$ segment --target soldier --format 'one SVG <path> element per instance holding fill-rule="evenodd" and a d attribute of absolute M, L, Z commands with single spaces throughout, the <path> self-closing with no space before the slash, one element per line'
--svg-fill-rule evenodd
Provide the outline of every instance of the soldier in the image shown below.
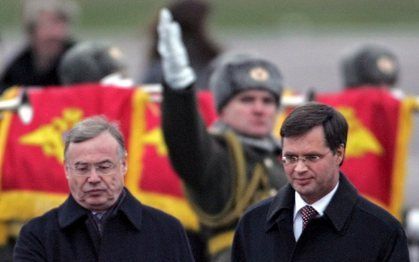
<path fill-rule="evenodd" d="M 208 242 L 207 246 L 211 261 L 230 261 L 231 245 L 235 227 L 240 216 L 249 205 L 269 196 L 287 182 L 280 161 L 281 149 L 278 143 L 271 135 L 283 88 L 282 77 L 277 67 L 267 60 L 250 56 L 235 56 L 220 63 L 210 78 L 210 87 L 214 94 L 219 118 L 207 131 L 198 112 L 195 93 L 195 73 L 189 64 L 186 50 L 182 42 L 179 24 L 173 21 L 169 11 L 165 8 L 160 14 L 159 35 L 159 51 L 162 58 L 164 77 L 163 104 L 163 130 L 171 161 L 173 166 L 184 183 L 187 196 L 198 216 L 202 234 Z"/>
<path fill-rule="evenodd" d="M 347 88 L 354 88 L 367 85 L 378 86 L 383 86 L 391 88 L 395 85 L 398 80 L 400 68 L 397 57 L 387 48 L 377 45 L 366 45 L 357 49 L 352 53 L 343 58 L 341 63 L 344 86 Z"/>

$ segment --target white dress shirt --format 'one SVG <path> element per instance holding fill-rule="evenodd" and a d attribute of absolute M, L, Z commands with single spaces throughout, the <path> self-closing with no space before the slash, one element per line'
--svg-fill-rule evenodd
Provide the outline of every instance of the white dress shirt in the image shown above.
<path fill-rule="evenodd" d="M 303 227 L 303 222 L 300 210 L 306 205 L 308 205 L 296 191 L 295 192 L 295 198 L 293 227 L 294 231 L 294 235 L 297 242 L 302 233 Z M 335 193 L 338 187 L 339 183 L 339 181 L 331 192 L 330 192 L 319 200 L 310 205 L 311 206 L 317 211 L 318 215 L 317 217 L 323 216 L 325 210 Z"/>

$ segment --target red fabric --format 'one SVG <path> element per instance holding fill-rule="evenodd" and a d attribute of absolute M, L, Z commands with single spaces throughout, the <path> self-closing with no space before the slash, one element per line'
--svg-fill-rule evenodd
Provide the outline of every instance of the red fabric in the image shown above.
<path fill-rule="evenodd" d="M 62 157 L 63 151 L 62 135 L 77 122 L 83 118 L 97 114 L 104 115 L 111 120 L 117 121 L 126 139 L 126 143 L 128 148 L 131 129 L 132 107 L 132 99 L 135 89 L 129 89 L 114 87 L 106 87 L 95 84 L 87 84 L 67 88 L 57 87 L 52 87 L 44 89 L 30 89 L 28 95 L 34 110 L 34 117 L 30 125 L 24 125 L 16 114 L 12 115 L 5 147 L 3 163 L 1 170 L 1 191 L 16 190 L 38 191 L 54 193 L 68 193 L 68 188 L 63 168 Z M 183 196 L 180 181 L 172 169 L 167 154 L 158 153 L 158 146 L 164 146 L 163 138 L 159 137 L 160 141 L 145 143 L 142 162 L 141 179 L 138 184 L 141 190 L 178 196 Z M 145 122 L 146 133 L 156 131 L 161 133 L 160 124 L 161 117 L 159 104 L 155 102 L 146 102 L 145 119 L 137 119 Z M 198 94 L 198 99 L 205 123 L 209 124 L 217 117 L 210 92 L 203 92 Z M 22 137 L 32 135 L 26 142 L 22 142 Z M 32 136 L 37 132 L 39 134 L 36 139 Z M 27 144 L 29 139 L 32 144 Z"/>
<path fill-rule="evenodd" d="M 183 197 L 183 191 L 180 180 L 171 166 L 170 161 L 167 155 L 159 154 L 157 145 L 146 145 L 144 150 L 142 178 L 140 184 L 141 189 L 149 192 L 153 192 L 173 195 L 176 196 Z M 198 102 L 200 107 L 200 111 L 205 123 L 209 125 L 216 119 L 216 113 L 211 93 L 207 91 L 198 92 Z M 160 104 L 151 102 L 147 104 L 146 111 L 146 132 L 152 132 L 157 129 L 161 132 L 160 126 L 161 122 L 161 117 Z"/>
<path fill-rule="evenodd" d="M 333 93 L 319 94 L 316 100 L 333 106 L 342 112 L 352 112 L 353 114 L 349 116 L 344 114 L 348 121 L 349 125 L 349 134 L 346 157 L 342 166 L 342 170 L 363 195 L 379 201 L 386 206 L 389 206 L 392 193 L 393 171 L 399 114 L 401 104 L 399 100 L 395 99 L 387 90 L 383 89 L 365 87 L 365 88 L 350 89 L 337 93 Z M 374 138 L 379 143 L 375 143 L 383 149 L 382 153 L 374 152 L 369 145 L 374 142 Z M 370 133 L 370 137 L 365 135 Z"/>
<path fill-rule="evenodd" d="M 68 112 L 81 112 L 80 117 L 86 117 L 97 114 L 105 114 L 109 119 L 118 121 L 124 135 L 128 135 L 131 112 L 131 102 L 132 90 L 116 88 L 106 88 L 96 85 L 89 85 L 69 88 L 62 88 L 34 89 L 29 91 L 29 98 L 34 110 L 34 118 L 29 125 L 23 124 L 16 114 L 13 115 L 6 142 L 2 170 L 1 189 L 5 191 L 10 190 L 29 190 L 53 192 L 59 193 L 68 192 L 67 182 L 63 170 L 63 164 L 60 160 L 59 155 L 63 145 L 61 141 L 63 133 L 71 127 L 77 119 L 71 119 L 79 115 Z M 29 143 L 22 142 L 22 137 L 33 136 Z M 36 132 L 40 135 L 34 138 Z M 47 152 L 54 151 L 53 155 Z"/>

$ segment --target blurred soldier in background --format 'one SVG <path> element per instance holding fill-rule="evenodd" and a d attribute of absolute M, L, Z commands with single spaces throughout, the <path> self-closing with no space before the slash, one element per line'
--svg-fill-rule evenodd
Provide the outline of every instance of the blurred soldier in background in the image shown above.
<path fill-rule="evenodd" d="M 159 27 L 159 52 L 162 57 L 162 62 L 164 77 L 163 104 L 162 105 L 163 131 L 172 165 L 185 184 L 187 196 L 198 216 L 201 227 L 202 236 L 208 241 L 207 248 L 212 261 L 230 261 L 231 245 L 235 227 L 240 216 L 249 205 L 269 196 L 286 183 L 280 158 L 281 150 L 277 142 L 271 135 L 283 88 L 282 77 L 277 67 L 270 62 L 263 59 L 247 56 L 236 56 L 220 63 L 211 76 L 210 87 L 214 95 L 219 118 L 207 131 L 199 114 L 196 99 L 196 79 L 194 71 L 189 63 L 186 49 L 182 42 L 180 25 L 173 21 L 169 11 L 165 8 L 161 13 Z"/>
<path fill-rule="evenodd" d="M 208 79 L 211 69 L 209 63 L 220 54 L 221 48 L 210 38 L 206 22 L 211 8 L 210 3 L 204 0 L 182 0 L 180 1 L 172 1 L 172 4 L 168 7 L 172 14 L 175 21 L 179 23 L 182 29 L 182 37 L 190 60 L 190 64 L 197 76 L 196 87 L 200 89 L 208 89 Z M 140 83 L 149 84 L 160 83 L 162 80 L 162 72 L 160 56 L 157 51 L 157 41 L 158 43 L 157 26 L 158 19 L 157 16 L 150 29 L 150 33 L 152 37 L 149 53 L 147 69 Z"/>
<path fill-rule="evenodd" d="M 410 207 L 407 211 L 403 201 L 405 177 L 409 175 L 406 171 L 408 151 L 411 144 L 410 137 L 412 133 L 413 115 L 419 111 L 419 98 L 405 93 L 403 89 L 398 85 L 401 70 L 398 58 L 391 49 L 377 44 L 364 44 L 348 52 L 341 61 L 341 71 L 344 89 L 334 97 L 341 100 L 346 107 L 352 103 L 354 112 L 352 115 L 357 117 L 348 118 L 353 121 L 350 130 L 348 148 L 350 152 L 360 152 L 370 149 L 367 145 L 386 145 L 394 142 L 394 147 L 385 146 L 385 158 L 378 164 L 374 164 L 371 157 L 361 162 L 363 157 L 358 155 L 353 158 L 348 153 L 347 158 L 346 174 L 351 176 L 361 193 L 365 193 L 369 196 L 378 197 L 373 192 L 375 185 L 386 193 L 385 196 L 393 202 L 384 206 L 395 215 L 400 215 L 400 211 L 404 211 L 404 217 L 399 217 L 404 220 L 410 247 L 412 261 L 419 261 L 419 214 L 418 209 Z M 363 167 L 364 176 L 357 180 L 358 169 L 355 161 L 360 161 L 358 165 Z M 366 126 L 373 136 L 367 137 L 360 136 L 362 132 L 362 126 Z M 380 165 L 381 169 L 379 174 L 375 174 L 368 168 L 375 165 Z M 390 181 L 391 190 L 386 191 L 381 182 L 386 180 Z M 391 165 L 394 161 L 394 168 L 385 167 L 386 164 Z M 376 154 L 370 151 L 370 157 Z M 380 140 L 380 130 L 383 134 Z M 391 112 L 396 112 L 394 117 Z M 398 136 L 392 135 L 393 131 Z M 357 124 L 352 120 L 358 120 Z"/>
<path fill-rule="evenodd" d="M 64 54 L 59 66 L 59 78 L 62 85 L 70 85 L 84 83 L 96 83 L 109 84 L 127 87 L 133 87 L 134 84 L 132 80 L 127 77 L 127 67 L 122 53 L 120 49 L 114 46 L 109 45 L 96 42 L 82 42 L 75 45 Z"/>
<path fill-rule="evenodd" d="M 78 12 L 78 7 L 75 2 L 68 0 L 27 0 L 23 2 L 23 24 L 25 32 L 27 35 L 27 43 L 24 47 L 6 67 L 0 78 L 0 94 L 6 89 L 14 85 L 33 86 L 59 85 L 57 69 L 60 59 L 64 52 L 73 45 L 74 41 L 71 38 L 70 26 Z"/>
<path fill-rule="evenodd" d="M 399 79 L 400 68 L 398 60 L 394 53 L 388 49 L 382 46 L 373 44 L 365 45 L 358 48 L 342 59 L 341 65 L 341 69 L 344 87 L 347 88 L 356 88 L 368 86 L 382 87 L 386 88 L 393 89 Z"/>

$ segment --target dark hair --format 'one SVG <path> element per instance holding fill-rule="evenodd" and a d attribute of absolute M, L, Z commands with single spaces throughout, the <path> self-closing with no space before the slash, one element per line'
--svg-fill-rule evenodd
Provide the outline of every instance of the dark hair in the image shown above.
<path fill-rule="evenodd" d="M 105 131 L 109 133 L 118 142 L 119 146 L 119 152 L 121 159 L 126 154 L 126 150 L 125 145 L 124 138 L 116 123 L 110 122 L 103 116 L 92 116 L 94 117 L 87 118 L 77 124 L 65 134 L 64 139 L 65 146 L 64 151 L 64 157 L 66 160 L 66 154 L 70 143 L 80 143 L 96 137 Z"/>
<path fill-rule="evenodd" d="M 295 108 L 286 118 L 281 127 L 280 134 L 282 138 L 303 135 L 316 126 L 323 126 L 326 145 L 335 153 L 340 146 L 346 147 L 348 128 L 347 122 L 343 115 L 332 107 L 324 104 L 314 102 L 310 102 L 302 106 Z"/>

